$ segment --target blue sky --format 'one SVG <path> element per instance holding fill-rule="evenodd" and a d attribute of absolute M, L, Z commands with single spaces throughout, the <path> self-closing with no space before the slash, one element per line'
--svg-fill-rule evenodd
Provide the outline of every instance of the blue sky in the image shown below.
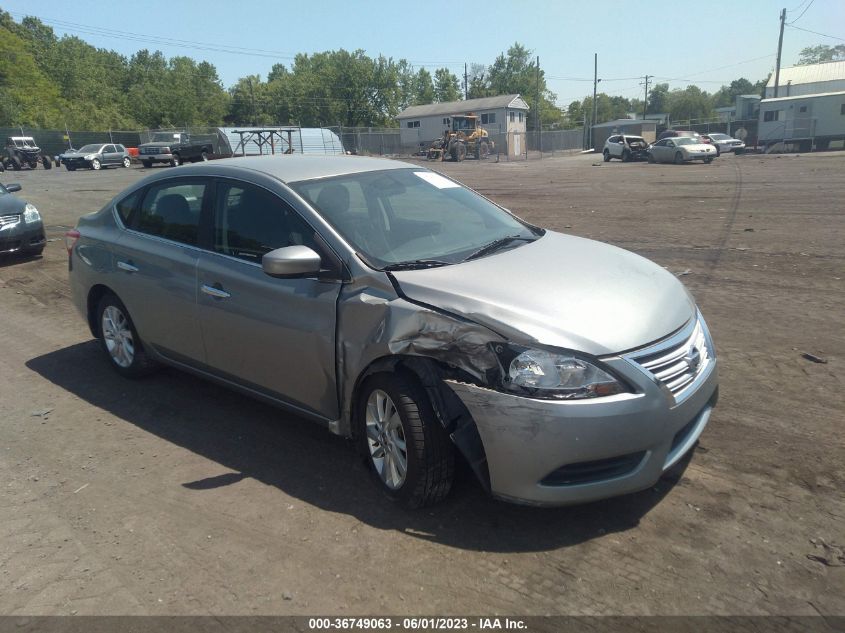
<path fill-rule="evenodd" d="M 796 63 L 801 48 L 818 44 L 845 44 L 845 0 L 717 0 L 690 2 L 679 0 L 595 0 L 589 1 L 483 0 L 479 2 L 389 2 L 315 1 L 310 3 L 266 0 L 199 0 L 91 1 L 3 0 L 2 7 L 18 21 L 25 15 L 35 15 L 51 25 L 58 34 L 75 34 L 95 46 L 112 49 L 128 56 L 142 48 L 157 49 L 169 56 L 186 55 L 214 63 L 226 88 L 248 73 L 265 76 L 274 63 L 290 64 L 295 53 L 362 48 L 372 57 L 381 54 L 432 69 L 444 66 L 461 76 L 464 62 L 488 64 L 517 40 L 538 55 L 550 89 L 557 94 L 561 106 L 592 92 L 593 54 L 599 54 L 600 91 L 634 98 L 643 94 L 639 77 L 648 74 L 679 88 L 694 83 L 711 92 L 741 75 L 755 82 L 774 69 L 781 7 L 787 9 L 787 22 L 797 20 L 784 34 L 783 67 Z M 836 40 L 793 27 L 842 38 Z M 166 43 L 161 39 L 179 40 L 183 46 Z"/>

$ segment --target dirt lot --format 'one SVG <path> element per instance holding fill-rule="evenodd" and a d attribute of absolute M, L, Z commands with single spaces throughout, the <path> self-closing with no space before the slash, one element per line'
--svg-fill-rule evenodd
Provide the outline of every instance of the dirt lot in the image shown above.
<path fill-rule="evenodd" d="M 845 614 L 845 369 L 845 255 L 845 154 L 722 157 L 711 165 L 604 164 L 588 155 L 519 163 L 442 165 L 442 169 L 539 225 L 620 245 L 653 259 L 682 277 L 695 294 L 714 334 L 721 362 L 721 401 L 687 470 L 637 495 L 575 508 L 542 511 L 491 501 L 467 474 L 444 505 L 412 514 L 385 503 L 347 442 L 301 420 L 173 370 L 139 383 L 127 381 L 113 373 L 68 299 L 63 233 L 80 214 L 100 208 L 112 195 L 144 175 L 141 169 L 70 173 L 60 170 L 3 174 L 2 182 L 21 181 L 24 196 L 43 212 L 51 240 L 41 260 L 0 262 L 0 614 L 449 614 Z M 829 361 L 822 365 L 801 358 L 806 351 Z"/>

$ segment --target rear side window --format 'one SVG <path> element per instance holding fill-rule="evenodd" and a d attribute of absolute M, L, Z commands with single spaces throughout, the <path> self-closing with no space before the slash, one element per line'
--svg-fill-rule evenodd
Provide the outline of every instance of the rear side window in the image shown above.
<path fill-rule="evenodd" d="M 198 231 L 202 206 L 208 188 L 205 182 L 169 182 L 151 186 L 147 191 L 134 223 L 134 229 L 144 233 L 195 246 L 198 241 Z"/>
<path fill-rule="evenodd" d="M 138 206 L 144 190 L 140 190 L 131 194 L 127 197 L 117 203 L 115 207 L 120 218 L 124 226 L 128 227 L 132 226 L 133 215 Z"/>
<path fill-rule="evenodd" d="M 314 231 L 296 212 L 277 196 L 261 188 L 239 182 L 219 182 L 215 210 L 214 251 L 255 263 L 260 263 L 264 254 L 274 249 L 296 245 L 304 245 L 320 252 L 313 238 Z"/>

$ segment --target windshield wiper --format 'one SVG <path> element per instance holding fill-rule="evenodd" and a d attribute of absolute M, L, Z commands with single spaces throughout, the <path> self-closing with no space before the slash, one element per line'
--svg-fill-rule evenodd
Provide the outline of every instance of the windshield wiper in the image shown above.
<path fill-rule="evenodd" d="M 438 267 L 442 266 L 451 265 L 452 263 L 447 261 L 428 259 L 419 259 L 389 264 L 381 269 L 385 271 L 393 271 L 412 270 Z"/>
<path fill-rule="evenodd" d="M 529 237 L 517 235 L 512 235 L 500 238 L 480 248 L 468 256 L 464 261 L 475 259 L 493 252 L 514 241 L 524 241 L 531 242 L 538 238 L 534 236 Z"/>

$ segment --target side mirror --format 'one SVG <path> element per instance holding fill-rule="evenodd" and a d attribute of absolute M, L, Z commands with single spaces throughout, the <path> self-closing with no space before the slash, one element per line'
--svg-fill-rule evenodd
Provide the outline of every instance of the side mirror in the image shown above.
<path fill-rule="evenodd" d="M 21 191 L 22 187 L 19 183 L 10 183 L 12 184 L 5 185 L 6 190 L 11 193 Z"/>
<path fill-rule="evenodd" d="M 308 247 L 301 245 L 296 245 L 276 249 L 265 254 L 262 259 L 262 268 L 265 274 L 279 278 L 295 278 L 318 274 L 321 269 L 321 259 L 318 253 Z"/>

